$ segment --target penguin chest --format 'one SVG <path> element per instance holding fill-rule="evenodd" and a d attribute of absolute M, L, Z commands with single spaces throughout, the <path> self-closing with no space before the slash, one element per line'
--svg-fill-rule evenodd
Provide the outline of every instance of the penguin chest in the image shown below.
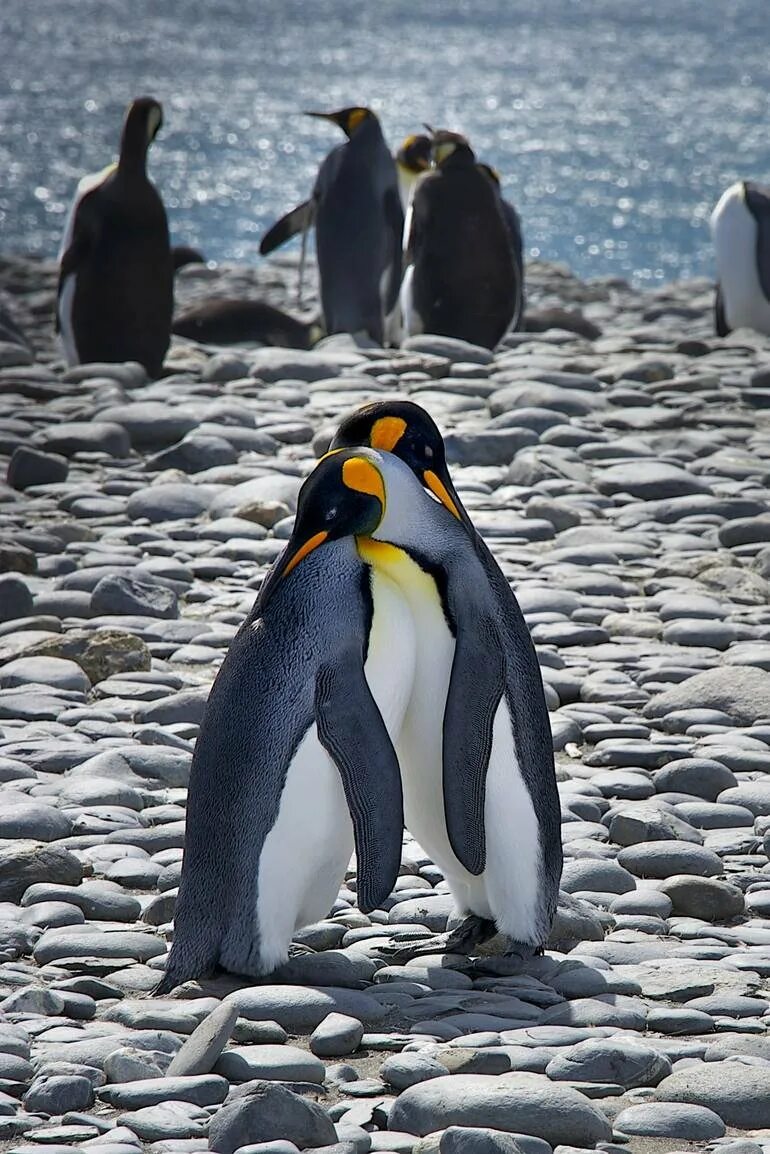
<path fill-rule="evenodd" d="M 758 225 L 745 201 L 742 185 L 738 184 L 727 190 L 714 211 L 712 225 L 718 272 L 728 324 L 732 328 L 749 327 L 761 332 L 770 333 L 770 303 L 764 295 L 757 265 L 758 255 Z"/>
<path fill-rule="evenodd" d="M 407 600 L 393 578 L 381 568 L 371 567 L 370 588 L 372 603 L 372 618 L 368 641 L 367 656 L 364 667 L 366 679 L 389 734 L 395 745 L 400 733 L 413 689 L 417 651 L 413 617 Z"/>
<path fill-rule="evenodd" d="M 382 542 L 371 540 L 359 545 L 360 553 L 372 566 L 374 572 L 384 574 L 396 583 L 411 614 L 415 652 L 412 690 L 395 745 L 400 762 L 406 826 L 412 834 L 442 869 L 464 872 L 451 849 L 446 827 L 443 792 L 443 761 L 442 754 L 443 720 L 455 646 L 435 581 L 404 551 Z"/>

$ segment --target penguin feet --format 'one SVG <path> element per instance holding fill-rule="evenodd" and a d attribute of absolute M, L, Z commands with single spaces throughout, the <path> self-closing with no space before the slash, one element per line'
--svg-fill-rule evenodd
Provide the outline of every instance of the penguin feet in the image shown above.
<path fill-rule="evenodd" d="M 378 951 L 394 964 L 404 964 L 417 958 L 440 953 L 468 955 L 478 946 L 497 935 L 497 927 L 492 920 L 471 914 L 465 917 L 453 930 L 442 934 L 434 934 L 403 945 L 396 943 L 383 944 Z"/>
<path fill-rule="evenodd" d="M 291 942 L 288 948 L 288 957 L 291 959 L 317 953 L 318 951 L 307 945 L 299 943 Z"/>

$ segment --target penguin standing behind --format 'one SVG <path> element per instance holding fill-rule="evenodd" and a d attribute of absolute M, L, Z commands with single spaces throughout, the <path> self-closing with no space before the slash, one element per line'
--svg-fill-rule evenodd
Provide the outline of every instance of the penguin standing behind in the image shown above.
<path fill-rule="evenodd" d="M 321 301 L 327 333 L 365 333 L 381 345 L 389 334 L 388 319 L 397 304 L 401 273 L 403 221 L 396 170 L 376 115 L 365 107 L 352 107 L 329 113 L 309 113 L 339 125 L 349 140 L 331 151 L 320 166 L 311 199 L 294 209 L 273 226 L 261 241 L 260 252 L 265 256 L 291 237 L 315 224 Z"/>
<path fill-rule="evenodd" d="M 717 289 L 715 307 L 715 326 L 718 337 L 726 336 L 733 328 L 747 327 L 770 336 L 770 187 L 743 180 L 733 185 L 725 191 L 713 211 L 710 222 L 717 263 Z"/>
<path fill-rule="evenodd" d="M 414 134 L 406 137 L 395 156 L 400 198 L 404 214 L 408 210 L 416 184 L 420 177 L 431 168 L 431 143 L 430 138 L 422 134 Z"/>
<path fill-rule="evenodd" d="M 511 949 L 526 953 L 545 944 L 555 914 L 562 866 L 559 799 L 556 786 L 550 725 L 536 653 L 520 608 L 505 577 L 471 522 L 449 477 L 441 434 L 429 415 L 415 403 L 393 401 L 368 404 L 343 421 L 332 443 L 332 450 L 354 445 L 369 446 L 399 458 L 438 502 L 409 497 L 410 519 L 398 514 L 397 491 L 408 490 L 396 470 L 383 468 L 388 510 L 373 536 L 400 545 L 406 558 L 373 547 L 362 554 L 392 576 L 411 605 L 417 633 L 417 660 L 413 693 L 396 746 L 404 782 L 405 825 L 444 873 L 464 922 L 444 941 L 448 950 L 467 951 L 499 930 L 512 939 Z M 418 945 L 410 953 L 435 952 L 435 938 L 422 951 Z"/>
<path fill-rule="evenodd" d="M 142 363 L 151 377 L 159 377 L 170 338 L 173 301 L 173 265 L 166 214 L 161 198 L 146 174 L 146 154 L 162 123 L 161 104 L 145 96 L 132 102 L 125 118 L 118 162 L 98 174 L 86 177 L 79 184 L 60 249 L 57 321 L 68 365 L 94 361 L 118 362 L 132 360 Z"/>
<path fill-rule="evenodd" d="M 467 140 L 458 134 L 442 131 L 434 133 L 431 147 L 436 168 L 423 177 L 415 189 L 405 228 L 405 274 L 400 295 L 406 332 L 410 335 L 426 332 L 458 338 L 493 349 L 521 312 L 522 280 L 502 208 L 499 189 L 486 172 L 481 170 Z"/>
<path fill-rule="evenodd" d="M 262 586 L 254 608 L 233 641 L 212 688 L 194 754 L 189 785 L 185 850 L 175 918 L 175 936 L 159 993 L 221 969 L 250 976 L 267 973 L 288 958 L 293 931 L 325 916 L 334 902 L 355 842 L 359 907 L 365 912 L 382 904 L 394 886 L 400 864 L 403 816 L 399 769 L 391 738 L 399 732 L 412 686 L 415 656 L 412 618 L 402 596 L 387 575 L 372 574 L 357 551 L 354 534 L 369 534 L 383 518 L 385 495 L 379 472 L 356 452 L 340 452 L 324 459 L 301 488 L 292 538 Z"/>

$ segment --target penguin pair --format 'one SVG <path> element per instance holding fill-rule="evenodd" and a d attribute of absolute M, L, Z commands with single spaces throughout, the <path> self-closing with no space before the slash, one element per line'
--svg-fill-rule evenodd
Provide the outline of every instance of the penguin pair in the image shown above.
<path fill-rule="evenodd" d="M 399 869 L 403 821 L 444 872 L 464 923 L 442 944 L 464 950 L 499 929 L 522 954 L 544 945 L 554 916 L 561 866 L 559 811 L 547 714 L 533 646 L 510 588 L 469 521 L 447 471 L 441 437 L 429 416 L 415 404 L 370 405 L 342 424 L 331 450 L 301 488 L 293 537 L 261 588 L 255 607 L 230 648 L 213 687 L 194 755 L 189 789 L 186 844 L 172 946 L 160 992 L 220 968 L 252 976 L 268 973 L 289 955 L 294 930 L 329 913 L 354 845 L 357 859 L 359 907 L 365 912 L 379 906 L 391 892 Z"/>
<path fill-rule="evenodd" d="M 747 327 L 770 336 L 770 187 L 743 180 L 729 187 L 720 199 L 711 216 L 711 226 L 717 265 L 717 288 L 715 306 L 715 328 L 718 336 L 723 337 L 735 328 Z"/>
<path fill-rule="evenodd" d="M 407 335 L 428 332 L 458 338 L 493 349 L 508 330 L 518 328 L 523 318 L 524 290 L 521 226 L 516 211 L 501 195 L 499 177 L 489 166 L 479 164 L 465 136 L 443 130 L 432 133 L 431 151 L 435 167 L 420 178 L 413 191 L 405 225 L 404 260 L 405 268 L 400 297 L 404 329 Z"/>
<path fill-rule="evenodd" d="M 118 162 L 80 181 L 60 248 L 56 324 L 69 366 L 91 361 L 116 362 L 130 360 L 139 361 L 153 378 L 160 376 L 171 333 L 174 265 L 164 204 L 146 172 L 147 152 L 162 124 L 162 106 L 150 97 L 134 100 L 126 113 Z"/>
<path fill-rule="evenodd" d="M 320 166 L 311 198 L 284 216 L 267 232 L 260 245 L 260 253 L 265 256 L 293 236 L 315 226 L 316 247 L 324 325 L 327 333 L 364 333 L 380 345 L 388 339 L 391 315 L 397 304 L 401 273 L 403 219 L 396 170 L 376 115 L 366 107 L 351 107 L 329 113 L 308 113 L 336 124 L 346 133 L 347 141 L 332 150 Z"/>

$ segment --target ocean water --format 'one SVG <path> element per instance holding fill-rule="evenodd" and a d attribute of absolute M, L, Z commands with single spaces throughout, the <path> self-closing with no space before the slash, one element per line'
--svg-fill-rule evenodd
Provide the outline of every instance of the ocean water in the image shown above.
<path fill-rule="evenodd" d="M 713 272 L 707 216 L 724 187 L 743 176 L 770 181 L 770 0 L 410 0 L 313 0 L 4 0 L 0 6 L 0 250 L 55 255 L 70 197 L 81 174 L 99 169 L 115 157 L 124 107 L 133 96 L 152 93 L 164 103 L 165 125 L 151 152 L 150 171 L 166 199 L 174 240 L 199 245 L 209 258 L 257 261 L 260 235 L 273 220 L 309 194 L 320 158 L 342 137 L 338 129 L 303 116 L 301 111 L 367 103 L 377 111 L 392 147 L 425 122 L 466 132 L 480 157 L 494 164 L 523 217 L 526 249 L 532 256 L 565 261 L 583 276 L 616 275 L 647 283 Z"/>

